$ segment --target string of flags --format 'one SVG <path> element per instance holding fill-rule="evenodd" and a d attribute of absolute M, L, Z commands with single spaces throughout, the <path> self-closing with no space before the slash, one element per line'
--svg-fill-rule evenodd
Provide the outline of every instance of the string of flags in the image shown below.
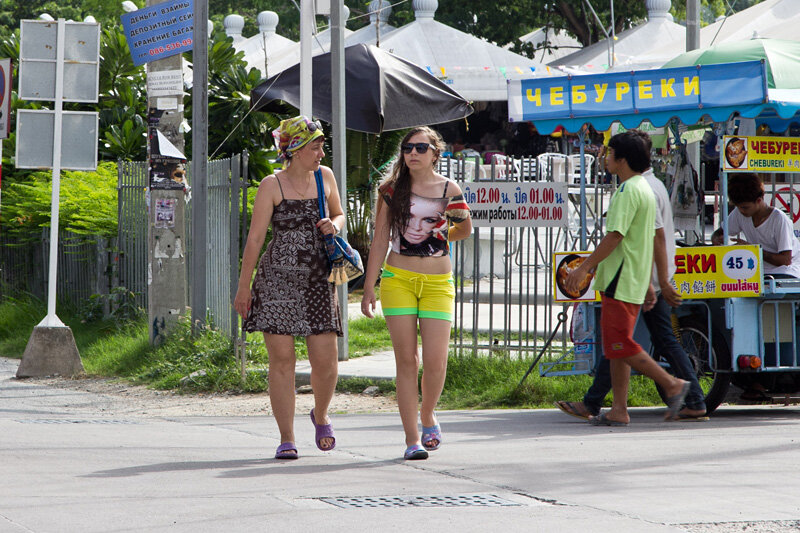
<path fill-rule="evenodd" d="M 502 76 L 507 78 L 510 70 L 513 73 L 523 76 L 530 74 L 540 73 L 544 70 L 548 75 L 552 72 L 550 66 L 542 66 L 537 72 L 537 67 L 532 66 L 523 68 L 518 66 L 511 67 L 501 66 L 497 67 L 487 66 L 480 67 L 476 66 L 456 66 L 450 67 L 440 66 L 436 67 L 428 65 L 424 68 L 432 75 L 442 78 L 448 77 L 448 73 L 456 76 L 460 73 L 471 72 L 485 72 L 494 71 L 499 72 Z"/>

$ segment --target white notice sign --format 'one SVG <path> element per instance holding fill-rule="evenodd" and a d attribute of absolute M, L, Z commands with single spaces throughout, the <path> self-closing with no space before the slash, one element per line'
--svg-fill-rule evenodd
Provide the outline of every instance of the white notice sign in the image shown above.
<path fill-rule="evenodd" d="M 147 97 L 155 97 L 183 95 L 183 73 L 179 70 L 170 70 L 166 71 L 147 72 Z"/>
<path fill-rule="evenodd" d="M 538 182 L 467 182 L 462 185 L 465 200 L 471 210 L 473 227 L 565 227 L 568 223 L 568 189 L 566 183 Z"/>

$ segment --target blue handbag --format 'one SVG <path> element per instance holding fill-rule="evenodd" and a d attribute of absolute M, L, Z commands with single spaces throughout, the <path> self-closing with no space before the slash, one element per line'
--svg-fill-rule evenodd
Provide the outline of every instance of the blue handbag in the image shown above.
<path fill-rule="evenodd" d="M 337 285 L 343 284 L 364 274 L 364 267 L 359 253 L 342 237 L 328 234 L 324 234 L 324 239 L 331 270 L 328 281 Z M 326 217 L 325 204 L 325 195 L 321 169 L 314 172 L 318 194 L 318 206 L 321 219 Z"/>

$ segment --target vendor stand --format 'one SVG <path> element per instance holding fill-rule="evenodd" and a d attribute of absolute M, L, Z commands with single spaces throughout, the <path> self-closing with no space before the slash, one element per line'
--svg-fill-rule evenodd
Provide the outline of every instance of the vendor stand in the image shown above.
<path fill-rule="evenodd" d="M 789 394 L 800 391 L 800 330 L 797 317 L 800 313 L 800 280 L 772 279 L 762 273 L 760 246 L 726 246 L 714 247 L 678 248 L 676 286 L 686 300 L 673 316 L 677 335 L 692 359 L 705 394 L 708 411 L 713 411 L 726 397 L 731 382 L 743 389 L 756 384 L 772 394 Z M 721 142 L 735 125 L 734 116 L 769 122 L 772 131 L 784 131 L 792 121 L 799 122 L 800 89 L 779 90 L 768 88 L 766 64 L 763 60 L 632 72 L 509 81 L 509 120 L 532 121 L 543 135 L 561 126 L 570 132 L 580 132 L 588 122 L 598 130 L 608 130 L 615 121 L 632 130 L 645 121 L 657 126 L 706 124 L 715 128 Z M 593 373 L 602 354 L 591 338 L 598 338 L 594 311 L 583 313 L 593 336 L 557 361 L 543 362 L 538 369 L 543 376 Z M 782 152 L 781 172 L 800 172 L 800 139 L 780 137 L 790 147 Z M 722 205 L 727 206 L 727 173 L 752 170 L 746 164 L 733 169 L 721 156 Z M 755 151 L 765 141 L 781 149 L 785 146 L 774 139 L 744 138 Z M 587 243 L 586 209 L 581 203 L 581 245 Z M 640 320 L 636 335 L 643 346 L 649 347 L 649 335 Z M 729 243 L 727 231 L 727 209 L 721 209 L 725 241 Z M 586 179 L 581 176 L 581 197 L 585 197 Z M 762 172 L 773 167 L 758 167 Z"/>

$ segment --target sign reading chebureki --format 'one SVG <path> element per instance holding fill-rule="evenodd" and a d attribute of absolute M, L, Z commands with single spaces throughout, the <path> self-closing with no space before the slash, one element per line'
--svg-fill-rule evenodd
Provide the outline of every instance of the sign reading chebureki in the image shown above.
<path fill-rule="evenodd" d="M 742 297 L 756 297 L 762 293 L 763 287 L 761 266 L 762 260 L 761 248 L 757 245 L 739 245 L 735 246 L 719 246 L 685 247 L 676 249 L 675 260 L 676 270 L 673 279 L 673 285 L 683 298 L 690 299 Z"/>
<path fill-rule="evenodd" d="M 733 171 L 766 172 L 800 172 L 800 139 L 789 137 L 726 136 L 725 136 L 724 135 L 722 148 L 723 158 L 723 170 L 729 172 Z"/>

